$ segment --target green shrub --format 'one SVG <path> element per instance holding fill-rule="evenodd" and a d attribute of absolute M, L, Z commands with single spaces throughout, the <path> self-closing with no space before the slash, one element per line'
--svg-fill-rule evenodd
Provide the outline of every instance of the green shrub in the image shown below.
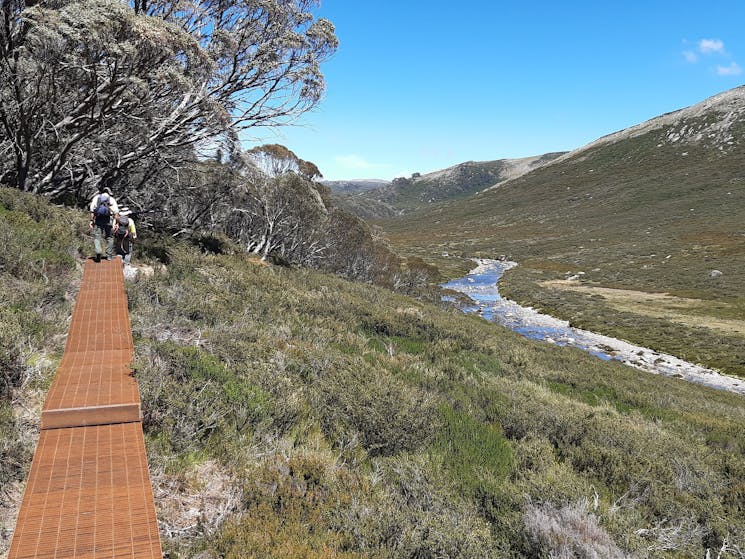
<path fill-rule="evenodd" d="M 310 454 L 297 454 L 286 460 L 276 457 L 274 461 L 252 471 L 244 492 L 246 499 L 242 516 L 226 523 L 212 540 L 211 546 L 220 557 L 232 558 L 257 557 L 270 557 L 296 559 L 327 558 L 351 559 L 365 556 L 351 549 L 352 543 L 348 537 L 334 526 L 331 515 L 336 500 L 344 495 L 337 493 L 341 484 L 323 456 Z"/>
<path fill-rule="evenodd" d="M 468 499 L 464 499 L 449 482 L 449 478 L 441 473 L 442 464 L 417 455 L 409 456 L 404 455 L 385 461 L 385 477 L 391 503 L 382 510 L 374 511 L 388 536 L 385 543 L 391 557 L 450 557 L 468 559 L 504 556 L 509 546 L 494 539 L 489 525 Z"/>
<path fill-rule="evenodd" d="M 405 451 L 411 451 L 427 444 L 436 429 L 436 410 L 434 402 L 425 392 L 410 386 L 383 370 L 375 370 L 361 363 L 349 368 L 328 371 L 313 384 L 312 390 L 318 402 L 317 407 L 324 430 L 333 441 L 352 440 L 358 438 L 361 444 L 372 456 L 396 454 Z"/>
<path fill-rule="evenodd" d="M 512 464 L 512 451 L 498 424 L 484 424 L 475 420 L 468 413 L 459 412 L 447 406 L 443 406 L 440 410 L 443 419 L 441 428 L 437 434 L 435 446 L 443 455 L 443 464 L 451 479 L 451 483 L 467 494 L 474 495 L 485 484 L 502 481 L 509 475 Z"/>
<path fill-rule="evenodd" d="M 10 397 L 12 388 L 17 387 L 22 380 L 24 371 L 23 341 L 25 333 L 16 314 L 7 309 L 0 308 L 0 323 L 4 326 L 0 332 L 0 399 L 6 399 Z"/>
<path fill-rule="evenodd" d="M 147 358 L 139 356 L 135 364 L 143 405 L 143 425 L 147 433 L 152 434 L 176 453 L 187 453 L 203 450 L 211 438 L 229 439 L 251 432 L 264 422 L 271 421 L 270 414 L 273 406 L 270 396 L 263 390 L 255 386 L 238 371 L 229 369 L 212 355 L 194 347 L 183 347 L 170 343 L 163 343 L 155 347 Z"/>
<path fill-rule="evenodd" d="M 69 313 L 70 305 L 66 298 L 75 269 L 74 255 L 78 241 L 75 235 L 79 220 L 71 210 L 53 207 L 43 198 L 0 187 L 0 298 L 3 302 L 0 313 L 0 398 L 10 398 L 12 390 L 29 380 L 34 370 L 27 362 L 31 355 L 60 349 L 60 340 L 50 343 L 54 335 L 63 332 L 67 325 L 63 317 Z"/>

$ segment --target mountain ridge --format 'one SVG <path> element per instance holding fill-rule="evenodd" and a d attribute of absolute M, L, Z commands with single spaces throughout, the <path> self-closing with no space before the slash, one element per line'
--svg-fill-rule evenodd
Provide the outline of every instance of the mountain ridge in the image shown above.
<path fill-rule="evenodd" d="M 363 218 L 374 219 L 405 214 L 435 203 L 466 197 L 488 188 L 499 185 L 528 173 L 550 162 L 565 152 L 554 152 L 529 157 L 483 161 L 468 161 L 425 174 L 415 173 L 410 177 L 400 177 L 378 188 L 361 189 L 354 191 L 349 187 L 344 193 L 337 189 L 334 193 L 336 203 Z"/>
<path fill-rule="evenodd" d="M 571 158 L 591 149 L 626 139 L 630 139 L 662 128 L 666 126 L 673 125 L 683 119 L 697 118 L 729 103 L 733 105 L 732 110 L 727 113 L 727 117 L 720 122 L 718 126 L 712 126 L 688 130 L 688 134 L 669 139 L 675 141 L 687 139 L 702 140 L 707 130 L 727 130 L 734 122 L 731 117 L 735 116 L 742 117 L 745 113 L 745 85 L 743 85 L 717 94 L 693 105 L 659 115 L 636 125 L 631 126 L 603 136 L 579 148 L 568 152 L 554 160 L 555 163 Z M 729 137 L 725 141 L 731 141 Z"/>
<path fill-rule="evenodd" d="M 332 193 L 343 194 L 357 193 L 384 187 L 390 184 L 391 181 L 382 179 L 345 179 L 343 180 L 324 180 L 318 181 L 331 189 Z"/>

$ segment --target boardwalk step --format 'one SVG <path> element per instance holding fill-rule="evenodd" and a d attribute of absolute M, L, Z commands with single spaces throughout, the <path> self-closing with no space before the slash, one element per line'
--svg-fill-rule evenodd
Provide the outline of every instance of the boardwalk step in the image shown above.
<path fill-rule="evenodd" d="M 57 409 L 42 411 L 41 430 L 115 424 L 120 423 L 141 422 L 141 411 L 139 402 L 134 404 L 107 405 Z"/>

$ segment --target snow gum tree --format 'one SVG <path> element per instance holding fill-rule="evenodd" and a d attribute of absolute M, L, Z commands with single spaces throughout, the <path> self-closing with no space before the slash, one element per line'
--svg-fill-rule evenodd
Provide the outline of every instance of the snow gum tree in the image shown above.
<path fill-rule="evenodd" d="M 301 159 L 293 152 L 283 145 L 275 144 L 266 144 L 254 148 L 246 152 L 246 157 L 262 171 L 270 176 L 277 176 L 289 172 L 293 172 L 299 174 L 309 180 L 321 179 L 323 176 L 317 166 L 312 162 Z"/>
<path fill-rule="evenodd" d="M 25 190 L 53 196 L 86 196 L 94 183 L 115 181 L 133 166 L 178 165 L 184 156 L 198 147 L 224 145 L 233 150 L 240 130 L 282 124 L 317 105 L 325 88 L 320 66 L 338 46 L 332 23 L 312 16 L 317 0 L 256 0 L 158 1 L 136 0 L 131 5 L 115 0 L 51 0 L 37 3 L 3 0 L 0 5 L 0 182 Z"/>
<path fill-rule="evenodd" d="M 227 223 L 227 234 L 242 241 L 248 251 L 260 255 L 264 260 L 272 253 L 294 264 L 305 265 L 314 265 L 324 256 L 329 244 L 329 239 L 327 234 L 328 210 L 321 195 L 313 183 L 294 173 L 286 173 L 277 177 L 268 177 L 244 183 L 244 192 L 238 204 L 234 206 L 231 216 Z"/>

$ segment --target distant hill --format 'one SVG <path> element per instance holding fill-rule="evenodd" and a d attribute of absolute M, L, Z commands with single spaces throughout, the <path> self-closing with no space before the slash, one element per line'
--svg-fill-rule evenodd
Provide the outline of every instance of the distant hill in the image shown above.
<path fill-rule="evenodd" d="M 388 219 L 383 225 L 395 245 L 419 254 L 508 255 L 522 265 L 507 277 L 506 287 L 514 297 L 554 311 L 573 321 L 635 341 L 658 341 L 660 346 L 690 352 L 688 357 L 745 373 L 745 347 L 739 347 L 738 323 L 722 323 L 720 319 L 745 317 L 745 98 L 745 87 L 735 88 L 687 108 L 667 114 L 604 137 L 527 173 L 473 196 L 429 206 L 398 219 Z M 625 302 L 585 290 L 546 288 L 546 281 L 580 273 L 582 286 L 621 287 L 638 293 Z M 645 292 L 663 292 L 681 296 L 677 309 L 668 308 L 673 303 L 644 307 L 636 303 Z M 729 349 L 691 346 L 716 337 L 731 339 Z"/>
<path fill-rule="evenodd" d="M 332 193 L 337 194 L 355 194 L 385 187 L 389 185 L 391 181 L 376 179 L 359 179 L 355 180 L 338 180 L 334 181 L 328 180 L 319 181 L 331 189 Z"/>
<path fill-rule="evenodd" d="M 379 187 L 354 190 L 348 188 L 344 190 L 331 188 L 337 194 L 336 199 L 338 204 L 364 218 L 371 219 L 393 216 L 411 212 L 434 203 L 466 197 L 489 187 L 495 186 L 542 166 L 564 153 L 560 152 L 525 158 L 477 162 L 471 161 L 459 164 L 446 169 L 422 175 L 417 173 L 407 178 L 401 177 Z"/>

